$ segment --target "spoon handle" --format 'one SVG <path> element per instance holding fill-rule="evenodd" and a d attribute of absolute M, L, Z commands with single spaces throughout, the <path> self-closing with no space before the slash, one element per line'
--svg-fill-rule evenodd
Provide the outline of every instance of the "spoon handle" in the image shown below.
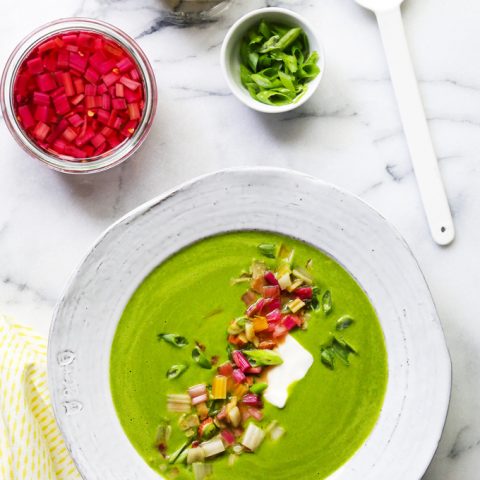
<path fill-rule="evenodd" d="M 376 12 L 392 80 L 408 145 L 424 208 L 431 232 L 434 241 L 440 245 L 448 245 L 455 239 L 455 231 L 451 213 L 432 142 L 409 51 L 402 20 L 400 6 L 391 10 Z"/>

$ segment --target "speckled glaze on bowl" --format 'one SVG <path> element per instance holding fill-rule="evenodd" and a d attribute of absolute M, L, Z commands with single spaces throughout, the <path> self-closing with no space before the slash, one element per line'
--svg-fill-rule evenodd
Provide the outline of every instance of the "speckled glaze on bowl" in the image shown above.
<path fill-rule="evenodd" d="M 111 344 L 121 314 L 131 295 L 149 272 L 173 253 L 199 239 L 222 232 L 238 230 L 269 230 L 301 239 L 325 251 L 346 267 L 368 294 L 377 312 L 385 335 L 389 366 L 389 378 L 385 401 L 377 424 L 365 443 L 346 464 L 330 476 L 328 480 L 418 480 L 424 473 L 438 445 L 449 404 L 451 377 L 450 361 L 441 326 L 429 291 L 419 267 L 406 243 L 384 218 L 358 198 L 309 176 L 286 170 L 259 168 L 223 171 L 193 180 L 139 207 L 117 222 L 102 235 L 76 271 L 57 306 L 50 335 L 48 362 L 50 388 L 56 417 L 76 464 L 86 480 L 151 480 L 160 478 L 144 461 L 129 442 L 116 415 L 109 386 L 109 364 Z"/>

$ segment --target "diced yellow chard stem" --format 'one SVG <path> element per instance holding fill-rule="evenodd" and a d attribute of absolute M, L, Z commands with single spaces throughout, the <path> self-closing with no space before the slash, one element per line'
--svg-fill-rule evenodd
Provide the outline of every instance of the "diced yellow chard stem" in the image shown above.
<path fill-rule="evenodd" d="M 239 409 L 237 406 L 233 406 L 228 412 L 227 416 L 231 424 L 235 427 L 239 426 L 239 425 L 241 421 L 241 414 Z"/>
<path fill-rule="evenodd" d="M 284 290 L 288 289 L 291 285 L 292 284 L 291 280 L 290 275 L 291 274 L 287 273 L 278 278 L 278 282 L 281 289 Z"/>
<path fill-rule="evenodd" d="M 247 340 L 251 342 L 253 341 L 255 336 L 255 332 L 254 327 L 251 322 L 247 322 L 245 325 L 245 335 Z"/>
<path fill-rule="evenodd" d="M 302 309 L 306 304 L 301 300 L 302 299 L 297 298 L 296 299 L 288 303 L 287 306 L 292 313 L 295 313 Z"/>
<path fill-rule="evenodd" d="M 282 261 L 291 264 L 293 260 L 295 252 L 294 249 L 291 249 L 283 244 L 282 244 L 280 248 L 278 254 L 278 258 Z"/>
<path fill-rule="evenodd" d="M 313 283 L 313 279 L 307 271 L 303 269 L 294 269 L 292 273 L 297 278 L 310 285 Z"/>
<path fill-rule="evenodd" d="M 214 379 L 213 381 L 212 388 L 212 393 L 213 399 L 217 400 L 218 399 L 226 399 L 227 395 L 227 377 L 221 375 L 217 375 Z"/>
<path fill-rule="evenodd" d="M 253 321 L 253 327 L 255 332 L 260 332 L 265 330 L 269 327 L 267 319 L 264 317 L 255 317 Z"/>
<path fill-rule="evenodd" d="M 290 292 L 292 292 L 303 284 L 303 281 L 299 279 L 297 279 L 286 289 Z"/>

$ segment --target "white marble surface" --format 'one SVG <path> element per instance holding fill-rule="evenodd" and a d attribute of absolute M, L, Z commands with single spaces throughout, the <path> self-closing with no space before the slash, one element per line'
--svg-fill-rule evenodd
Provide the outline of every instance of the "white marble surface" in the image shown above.
<path fill-rule="evenodd" d="M 455 219 L 458 237 L 453 245 L 444 249 L 433 245 L 424 219 L 374 18 L 350 0 L 235 1 L 231 9 L 217 22 L 201 27 L 175 28 L 162 22 L 159 0 L 2 0 L 0 7 L 0 66 L 19 39 L 40 24 L 62 16 L 91 16 L 114 23 L 136 37 L 154 64 L 159 87 L 159 108 L 152 132 L 140 154 L 120 167 L 96 176 L 75 177 L 58 174 L 29 158 L 17 147 L 0 118 L 0 309 L 47 333 L 52 309 L 69 275 L 97 236 L 109 224 L 140 203 L 193 176 L 226 167 L 240 165 L 277 165 L 310 173 L 360 195 L 393 222 L 409 242 L 432 289 L 445 330 L 453 362 L 453 386 L 451 407 L 443 439 L 425 480 L 477 480 L 480 467 L 480 418 L 476 409 L 480 403 L 479 373 L 480 369 L 480 256 L 478 252 L 480 236 L 480 171 L 477 160 L 480 143 L 480 3 L 472 0 L 407 0 L 404 9 L 405 22 L 431 128 Z M 219 69 L 219 47 L 229 25 L 242 13 L 265 4 L 287 6 L 308 16 L 321 33 L 327 47 L 327 68 L 324 79 L 314 98 L 300 110 L 283 116 L 265 116 L 246 109 L 229 93 Z"/>

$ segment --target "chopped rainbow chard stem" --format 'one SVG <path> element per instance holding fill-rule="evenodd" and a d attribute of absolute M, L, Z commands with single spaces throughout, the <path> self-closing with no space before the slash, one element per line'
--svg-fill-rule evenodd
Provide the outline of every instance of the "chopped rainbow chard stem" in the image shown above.
<path fill-rule="evenodd" d="M 182 464 L 191 469 L 196 480 L 206 479 L 213 473 L 213 460 L 220 456 L 226 456 L 231 467 L 241 455 L 255 453 L 265 441 L 278 441 L 287 432 L 274 420 L 266 424 L 264 416 L 264 394 L 268 387 L 268 371 L 284 362 L 276 348 L 295 330 L 306 330 L 311 311 L 323 311 L 324 315 L 329 315 L 333 308 L 331 292 L 326 289 L 319 301 L 320 288 L 315 284 L 311 261 L 307 262 L 306 268 L 294 264 L 295 251 L 286 245 L 262 244 L 258 246 L 259 253 L 268 259 L 268 265 L 255 259 L 247 273 L 243 272 L 237 279 L 232 280 L 231 285 L 248 283 L 250 288 L 241 296 L 245 306 L 244 315 L 233 319 L 226 328 L 228 360 L 220 362 L 210 383 L 200 383 L 190 386 L 187 391 L 167 395 L 167 410 L 179 414 L 178 427 L 186 436 L 185 443 L 169 454 L 167 445 L 171 434 L 171 423 L 165 423 L 160 426 L 156 444 L 170 467 Z M 343 338 L 332 336 L 327 344 L 321 347 L 320 361 L 327 367 L 333 370 L 337 358 L 348 366 L 350 356 L 357 354 L 356 349 Z M 192 352 L 192 359 L 201 368 L 211 370 L 220 357 L 209 358 L 205 352 L 207 348 L 197 342 Z M 159 338 L 180 349 L 189 344 L 187 339 L 175 334 L 160 334 Z M 187 371 L 187 363 L 171 366 L 166 376 L 173 381 Z M 345 314 L 335 322 L 336 330 L 342 331 L 350 327 L 355 321 Z"/>

